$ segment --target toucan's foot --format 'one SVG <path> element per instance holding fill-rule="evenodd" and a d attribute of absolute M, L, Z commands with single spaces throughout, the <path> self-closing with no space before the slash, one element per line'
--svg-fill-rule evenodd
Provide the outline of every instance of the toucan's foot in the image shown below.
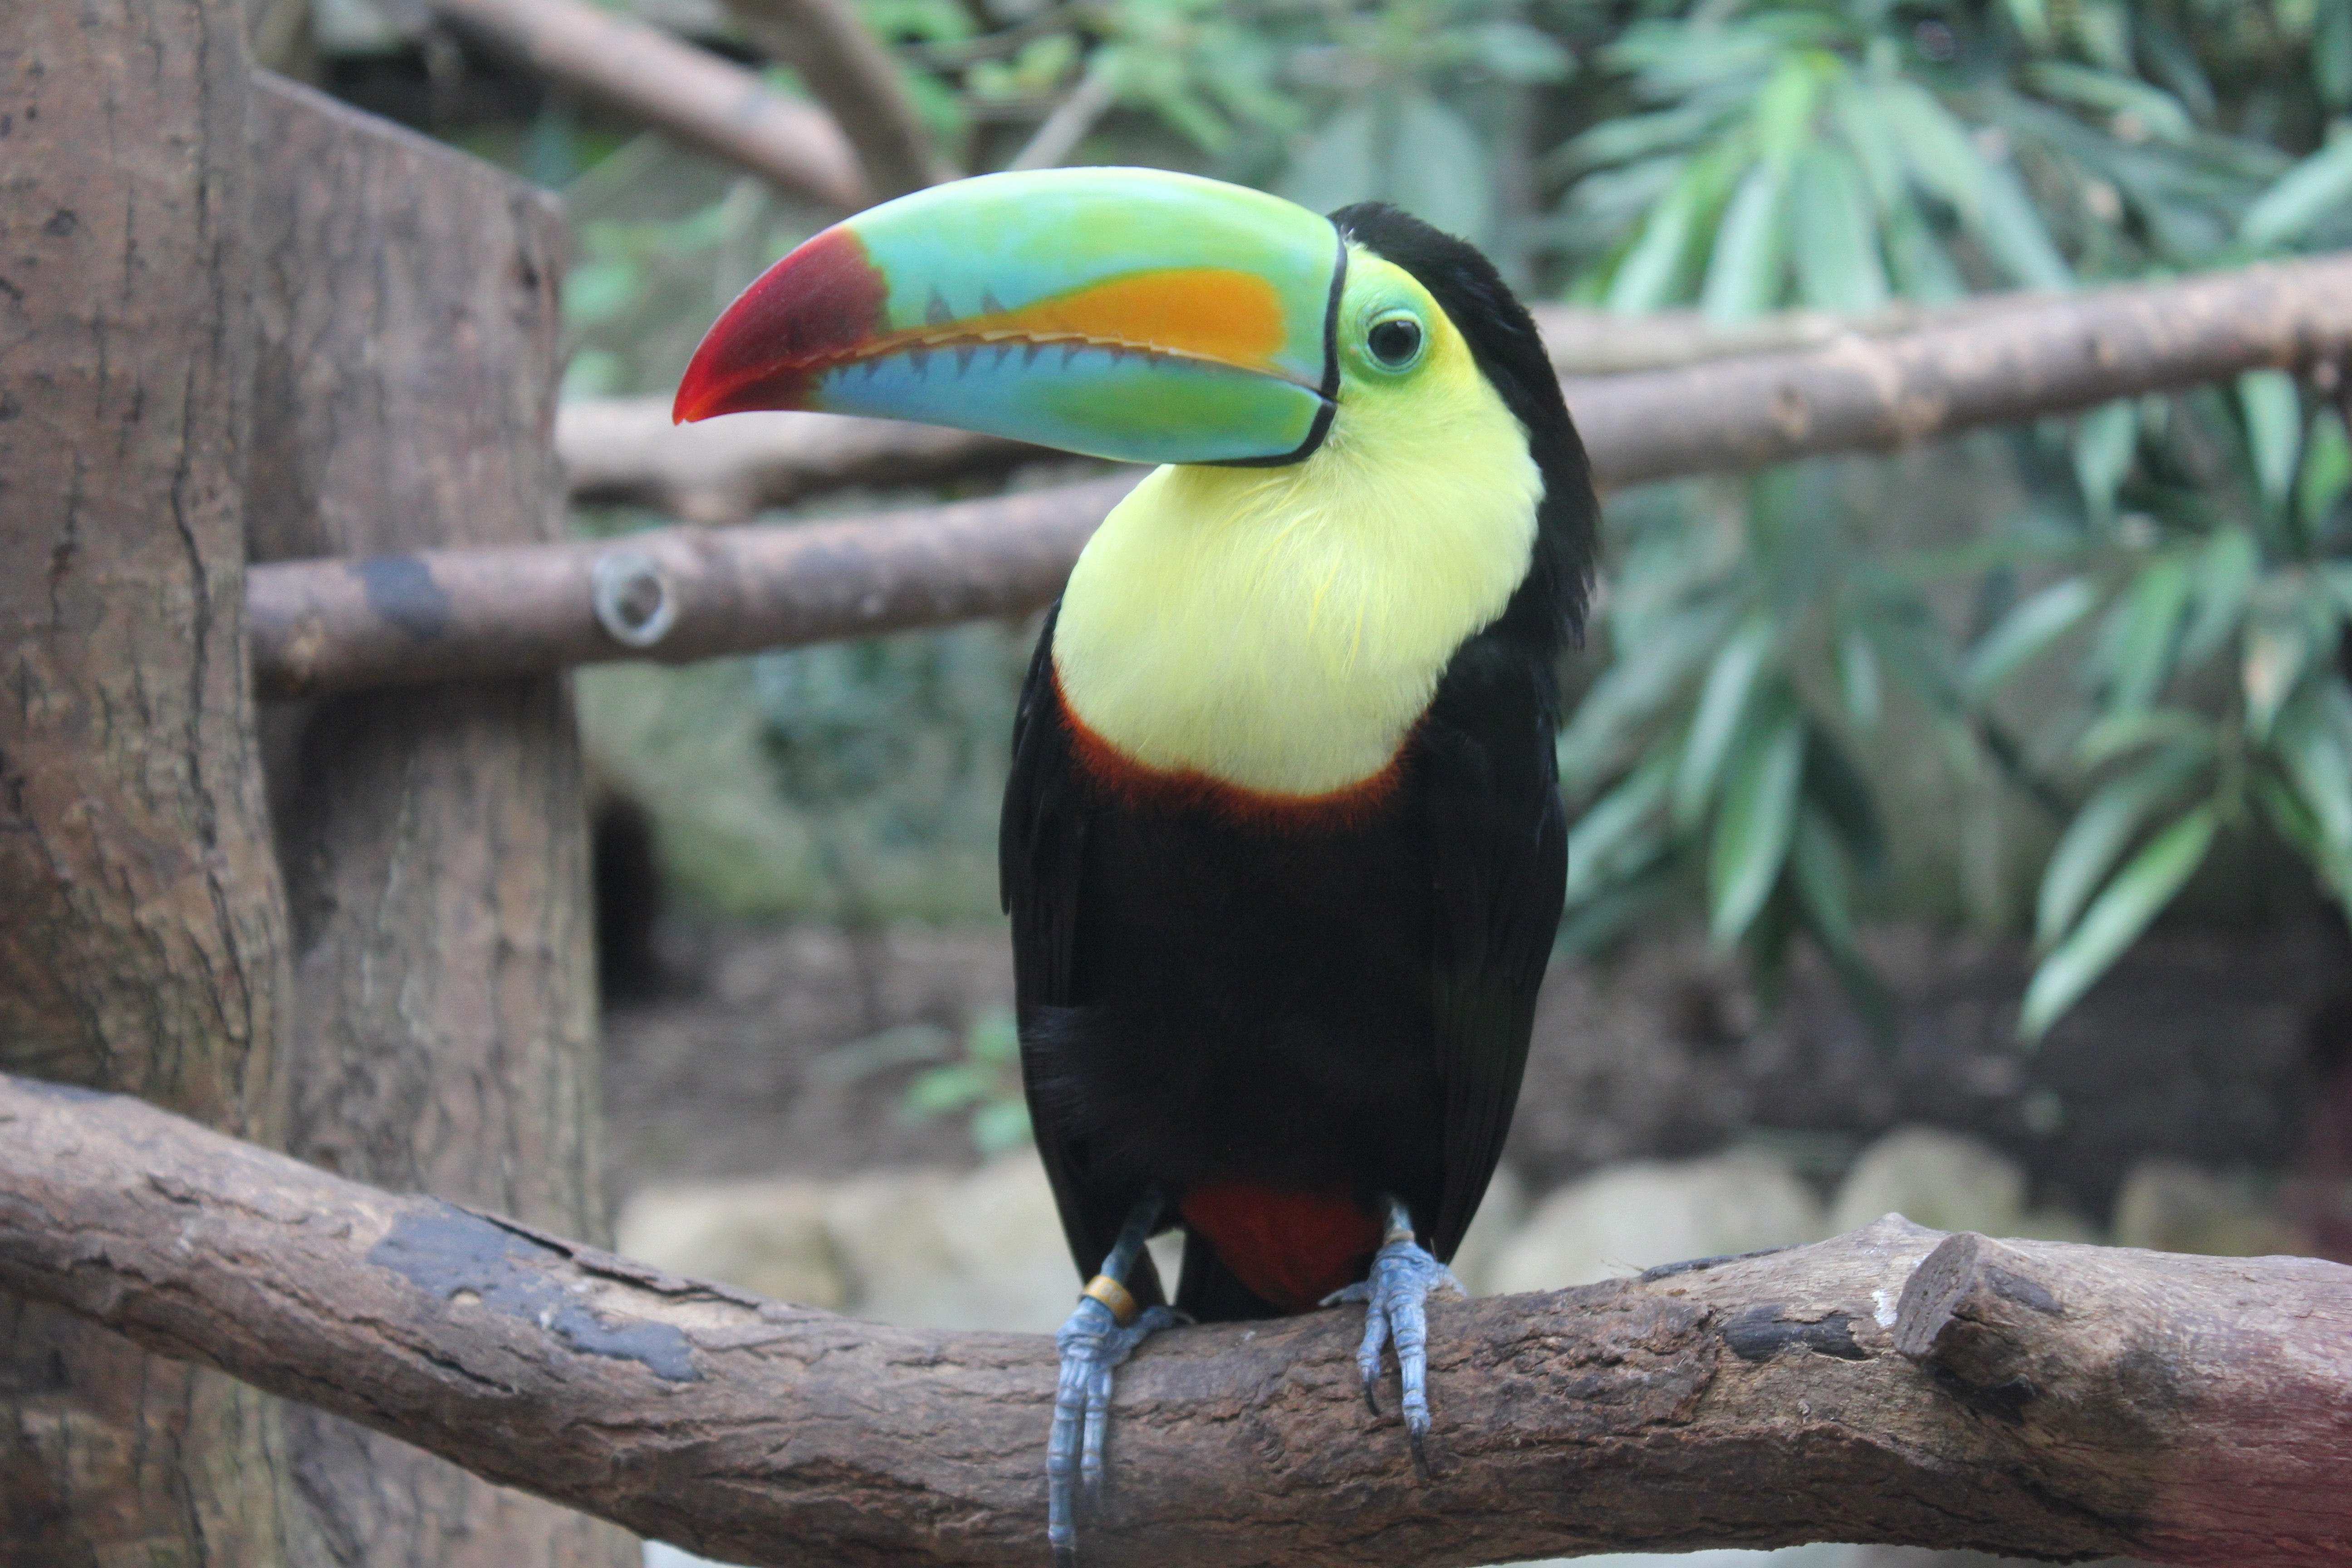
<path fill-rule="evenodd" d="M 1098 1503 L 1104 1468 L 1103 1449 L 1114 1371 L 1150 1333 L 1185 1321 L 1182 1315 L 1163 1305 L 1140 1308 L 1124 1286 L 1160 1208 L 1156 1194 L 1139 1205 L 1105 1264 L 1055 1337 L 1060 1358 L 1055 1405 L 1048 1448 L 1049 1508 L 1048 1538 L 1058 1568 L 1075 1568 L 1075 1510 L 1076 1483 L 1082 1479 L 1089 1508 Z"/>
<path fill-rule="evenodd" d="M 1402 1205 L 1392 1205 L 1389 1229 L 1366 1281 L 1347 1287 L 1327 1298 L 1325 1304 L 1361 1301 L 1367 1305 L 1367 1323 L 1357 1358 L 1368 1406 L 1378 1415 L 1376 1394 L 1384 1347 L 1393 1342 L 1398 1358 L 1402 1416 L 1416 1465 L 1426 1471 L 1425 1436 L 1431 1424 L 1426 1394 L 1426 1300 L 1433 1294 L 1459 1298 L 1467 1294 L 1450 1270 L 1416 1242 L 1412 1223 Z"/>
<path fill-rule="evenodd" d="M 1104 1467 L 1103 1449 L 1114 1371 L 1148 1335 L 1181 1320 L 1164 1305 L 1144 1309 L 1128 1325 L 1118 1323 L 1111 1309 L 1091 1296 L 1082 1301 L 1055 1336 L 1061 1359 L 1055 1414 L 1048 1448 L 1049 1538 L 1058 1565 L 1075 1563 L 1074 1482 L 1082 1481 L 1089 1510 L 1098 1503 Z"/>

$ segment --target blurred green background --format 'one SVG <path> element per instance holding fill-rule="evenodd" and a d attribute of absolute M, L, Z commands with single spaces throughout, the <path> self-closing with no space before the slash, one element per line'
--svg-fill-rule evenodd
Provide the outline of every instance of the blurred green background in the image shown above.
<path fill-rule="evenodd" d="M 2239 924 L 2292 921 L 2352 899 L 2352 709 L 2343 632 L 2352 604 L 2352 453 L 2332 390 L 2267 374 L 1886 458 L 1817 460 L 1739 479 L 1654 484 L 1608 498 L 1606 556 L 1590 645 L 1567 673 L 1582 700 L 1560 745 L 1575 828 L 1566 948 L 1591 953 L 1654 926 L 1701 922 L 1718 949 L 1744 949 L 1766 986 L 1797 946 L 1824 954 L 1867 1014 L 1882 1005 L 1859 931 L 1889 916 L 2031 940 L 2039 957 L 2021 1029 L 2038 1035 L 2161 914 Z M 1381 196 L 1476 241 L 1529 297 L 1624 314 L 1682 310 L 1723 326 L 1790 309 L 1884 317 L 2006 289 L 2063 290 L 2352 244 L 2352 0 L 2011 0 L 1999 4 L 1639 4 L 1141 0 L 861 0 L 942 153 L 972 172 L 1023 159 L 1168 164 L 1264 186 L 1318 208 Z M 985 624 L 690 668 L 587 670 L 579 687 L 591 746 L 611 782 L 650 811 L 662 866 L 687 900 L 731 914 L 815 917 L 853 926 L 992 915 L 994 807 L 1030 626 Z M 317 0 L 306 60 L 344 95 L 409 120 L 562 191 L 576 228 L 566 395 L 667 395 L 701 329 L 743 282 L 834 216 L 470 53 L 398 5 Z M 702 0 L 637 0 L 639 16 L 757 64 L 729 11 Z M 605 510 L 580 526 L 610 532 L 667 520 Z M 803 516 L 918 497 L 831 495 Z M 789 68 L 762 66 L 778 91 L 802 90 Z"/>

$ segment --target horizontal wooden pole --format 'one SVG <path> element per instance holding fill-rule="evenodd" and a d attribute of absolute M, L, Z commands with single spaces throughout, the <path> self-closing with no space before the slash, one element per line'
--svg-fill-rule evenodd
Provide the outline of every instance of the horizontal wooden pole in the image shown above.
<path fill-rule="evenodd" d="M 453 677 L 512 673 L 624 657 L 688 659 L 1034 609 L 1053 597 L 1087 535 L 1130 479 L 1106 479 L 990 500 L 809 525 L 651 532 L 614 542 L 553 545 L 532 552 L 457 552 L 375 562 L 325 561 L 263 565 L 252 573 L 249 622 L 257 678 L 265 694 L 291 695 Z M 1605 487 L 1745 468 L 1826 453 L 1889 449 L 1974 428 L 2073 412 L 2122 397 L 2224 380 L 2252 369 L 2352 365 L 2352 256 L 2341 255 L 2158 283 L 2030 299 L 1881 336 L 1857 332 L 1811 349 L 1719 359 L 1643 373 L 1563 381 L 1570 405 Z M 631 641 L 598 617 L 589 585 L 598 562 L 625 548 L 656 564 L 644 583 L 667 584 L 670 612 L 663 636 Z"/>
<path fill-rule="evenodd" d="M 1431 1315 L 1432 1472 L 1417 1475 L 1394 1414 L 1366 1414 L 1352 1363 L 1359 1311 L 1168 1331 L 1118 1373 L 1108 1505 L 1081 1538 L 1097 1562 L 1433 1568 L 1578 1552 L 1849 1541 L 2262 1568 L 2352 1561 L 2352 1268 L 2302 1258 L 2220 1259 L 1939 1234 L 1892 1216 L 1832 1241 L 1558 1292 L 1436 1305 Z M 1032 1568 L 1044 1558 L 1045 1445 L 1055 1378 L 1049 1337 L 884 1328 L 686 1279 L 497 1217 L 349 1182 L 127 1099 L 0 1077 L 0 1287 L 69 1309 L 142 1343 L 370 1425 L 474 1470 L 670 1542 L 751 1564 L 952 1564 Z"/>

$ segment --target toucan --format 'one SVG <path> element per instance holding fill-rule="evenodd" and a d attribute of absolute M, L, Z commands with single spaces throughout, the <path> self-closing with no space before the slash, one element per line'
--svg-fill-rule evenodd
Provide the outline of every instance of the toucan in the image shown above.
<path fill-rule="evenodd" d="M 1586 459 L 1532 319 L 1481 253 L 1389 205 L 1360 204 L 1323 216 L 1266 194 L 1172 172 L 1092 168 L 985 175 L 908 195 L 841 222 L 791 251 L 726 309 L 695 353 L 676 397 L 681 421 L 751 409 L 814 409 L 948 424 L 1105 458 L 1157 465 L 1093 533 L 1042 629 L 1020 702 L 1001 830 L 1002 895 L 1011 916 L 1023 1072 L 1036 1142 L 1086 1289 L 1067 1324 L 1048 1458 L 1049 1542 L 1065 1563 L 1075 1554 L 1075 1480 L 1098 1487 L 1111 1372 L 1146 1334 L 1175 1321 L 1255 1319 L 1361 1300 L 1368 1313 L 1359 1360 L 1369 1403 L 1393 1342 L 1404 1424 L 1417 1459 L 1427 1430 L 1425 1298 L 1458 1287 L 1446 1268 L 1493 1174 L 1519 1089 L 1536 999 L 1562 906 L 1566 828 L 1555 767 L 1559 661 L 1581 630 L 1598 510 Z M 1173 1226 L 1184 1239 L 1172 1301 L 1144 1244 Z"/>

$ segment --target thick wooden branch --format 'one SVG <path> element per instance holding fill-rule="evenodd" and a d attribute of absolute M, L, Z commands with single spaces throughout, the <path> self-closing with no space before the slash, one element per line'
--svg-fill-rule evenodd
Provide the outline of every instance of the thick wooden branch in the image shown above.
<path fill-rule="evenodd" d="M 429 0 L 438 15 L 512 51 L 539 71 L 576 87 L 668 133 L 760 174 L 780 187 L 847 210 L 864 206 L 871 197 L 855 152 L 839 125 L 824 110 L 772 91 L 758 75 L 647 25 L 579 0 Z"/>
<path fill-rule="evenodd" d="M 618 543 L 270 564 L 254 571 L 249 617 L 260 689 L 283 696 L 448 678 L 540 671 L 580 662 L 634 657 L 682 660 L 1037 608 L 1055 595 L 1085 540 L 1129 480 L 1110 479 L 977 502 L 801 527 L 652 532 Z M 1882 337 L 1855 334 L 1811 349 L 1563 383 L 1600 479 L 1608 486 L 1755 466 L 1818 453 L 1876 449 L 2273 367 L 2305 370 L 2352 363 L 2352 254 L 2063 298 L 2042 297 Z M 790 476 L 823 416 L 773 416 L 774 446 L 752 416 L 738 416 L 742 434 L 686 437 L 709 445 L 664 457 L 665 486 L 685 487 L 698 467 L 714 512 L 773 481 L 752 477 L 763 460 Z M 909 458 L 908 477 L 975 456 L 1003 462 L 1017 447 L 925 430 L 887 437 L 863 421 L 844 434 L 845 464 L 867 472 L 930 443 L 930 458 Z M 646 564 L 626 598 L 646 607 L 642 634 L 615 635 L 611 613 L 600 622 L 590 586 L 599 561 L 625 549 Z M 640 451 L 667 438 L 639 428 Z"/>
<path fill-rule="evenodd" d="M 1352 1371 L 1355 1312 L 1169 1332 L 1120 1373 L 1108 1506 L 1087 1537 L 1101 1561 L 1188 1564 L 1465 1564 L 1579 1552 L 1845 1540 L 1960 1546 L 2062 1559 L 2117 1553 L 2234 1568 L 2343 1563 L 2352 1552 L 2352 1268 L 2303 1258 L 2212 1259 L 1931 1233 L 1894 1216 L 1834 1241 L 1556 1293 L 1441 1305 L 1432 1314 L 1433 1473 L 1416 1476 L 1394 1416 L 1367 1417 Z M 62 1305 L 167 1354 L 198 1361 L 395 1434 L 478 1471 L 696 1549 L 756 1564 L 1038 1563 L 1054 1351 L 1045 1335 L 946 1334 L 866 1324 L 683 1279 L 492 1216 L 348 1183 L 130 1100 L 0 1078 L 0 1285 Z"/>

